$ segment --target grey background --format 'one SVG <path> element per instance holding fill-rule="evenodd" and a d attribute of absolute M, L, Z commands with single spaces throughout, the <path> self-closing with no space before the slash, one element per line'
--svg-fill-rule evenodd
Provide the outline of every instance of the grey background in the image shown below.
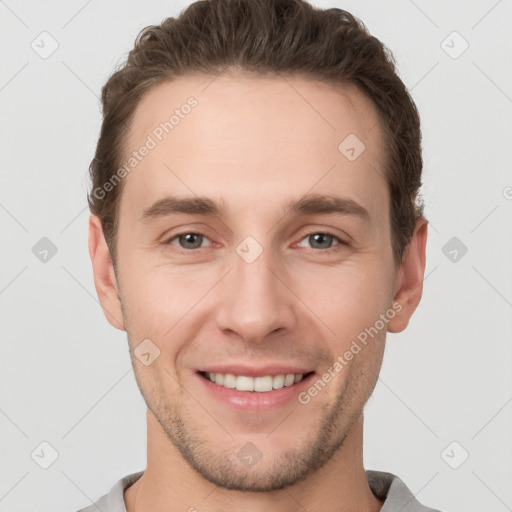
<path fill-rule="evenodd" d="M 125 333 L 115 330 L 105 320 L 96 298 L 87 246 L 87 169 L 94 151 L 101 120 L 97 95 L 115 65 L 125 57 L 140 29 L 179 12 L 188 2 L 87 1 L 48 2 L 0 0 L 0 100 L 1 152 L 0 222 L 3 246 L 0 270 L 1 345 L 0 366 L 0 511 L 69 511 L 84 507 L 103 494 L 122 476 L 145 468 L 145 407 L 132 374 Z M 402 478 L 421 502 L 444 511 L 464 512 L 512 510 L 512 388 L 510 367 L 512 322 L 512 182 L 510 144 L 512 137 L 512 1 L 331 1 L 314 4 L 341 7 L 361 18 L 375 36 L 384 41 L 394 53 L 402 77 L 416 100 L 423 122 L 425 168 L 423 194 L 430 224 L 424 297 L 406 332 L 389 336 L 381 377 L 366 409 L 365 468 L 393 472 Z M 40 45 L 43 30 L 59 43 L 56 51 L 45 60 L 31 48 L 32 41 Z M 42 237 L 48 237 L 58 250 L 43 263 L 35 253 Z M 49 443 L 59 456 L 46 470 L 40 466 L 51 462 L 52 449 L 41 442 Z M 456 32 L 470 45 L 459 57 L 464 44 Z M 448 252 L 457 249 L 457 261 Z M 469 250 L 462 257 L 461 243 Z"/>

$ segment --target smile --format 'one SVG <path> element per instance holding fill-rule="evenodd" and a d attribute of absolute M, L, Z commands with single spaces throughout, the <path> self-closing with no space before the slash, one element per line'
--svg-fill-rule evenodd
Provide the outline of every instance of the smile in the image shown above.
<path fill-rule="evenodd" d="M 271 376 L 271 375 L 256 377 L 241 375 L 236 375 L 229 373 L 219 373 L 201 372 L 202 376 L 214 383 L 225 388 L 249 392 L 258 392 L 262 393 L 280 389 L 286 387 L 291 386 L 300 382 L 312 372 L 305 374 L 283 374 Z"/>

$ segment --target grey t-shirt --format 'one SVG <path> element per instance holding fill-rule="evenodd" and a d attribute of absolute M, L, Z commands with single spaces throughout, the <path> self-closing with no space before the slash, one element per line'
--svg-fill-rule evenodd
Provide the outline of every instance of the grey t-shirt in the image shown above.
<path fill-rule="evenodd" d="M 381 500 L 385 500 L 380 512 L 439 512 L 441 511 L 426 507 L 417 501 L 413 494 L 399 477 L 391 473 L 371 470 L 366 470 L 366 475 L 370 488 L 375 496 Z M 113 486 L 109 492 L 100 498 L 93 504 L 77 512 L 98 512 L 99 509 L 103 512 L 126 512 L 124 500 L 124 491 L 143 475 L 144 471 L 140 471 L 126 476 L 121 479 Z"/>

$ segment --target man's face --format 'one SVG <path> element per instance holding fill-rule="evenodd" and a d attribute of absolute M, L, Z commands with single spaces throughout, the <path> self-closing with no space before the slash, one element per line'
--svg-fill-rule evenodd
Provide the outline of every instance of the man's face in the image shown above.
<path fill-rule="evenodd" d="M 359 345 L 361 350 L 336 371 L 333 366 L 364 330 L 372 327 L 392 306 L 397 283 L 390 238 L 389 195 L 383 176 L 385 148 L 377 115 L 370 101 L 353 88 L 335 90 L 325 84 L 297 78 L 256 78 L 222 75 L 205 87 L 212 78 L 189 77 L 156 86 L 144 97 L 136 110 L 128 140 L 126 159 L 151 137 L 157 143 L 125 179 L 119 212 L 117 284 L 137 382 L 152 415 L 186 460 L 205 478 L 224 487 L 251 490 L 274 490 L 299 480 L 334 456 L 374 388 L 383 357 L 386 327 Z M 171 197 L 182 199 L 207 198 L 224 209 L 221 217 L 201 212 L 173 212 L 163 206 L 149 210 L 157 202 Z M 288 210 L 289 206 L 312 195 L 342 198 L 358 204 L 361 208 L 347 206 L 347 212 L 325 213 L 320 209 Z M 198 101 L 169 133 L 153 131 L 192 96 Z M 231 388 L 257 385 L 258 389 L 279 388 L 285 374 L 307 374 L 300 382 L 271 391 L 245 391 Z M 132 353 L 144 339 L 151 355 L 157 346 L 160 355 L 148 366 Z M 339 151 L 339 144 L 352 134 L 365 144 L 364 152 L 348 138 L 350 148 Z M 204 372 L 235 375 L 223 378 L 229 387 L 208 380 Z M 315 392 L 307 392 L 331 368 L 331 380 Z M 244 377 L 268 377 L 256 381 Z"/>

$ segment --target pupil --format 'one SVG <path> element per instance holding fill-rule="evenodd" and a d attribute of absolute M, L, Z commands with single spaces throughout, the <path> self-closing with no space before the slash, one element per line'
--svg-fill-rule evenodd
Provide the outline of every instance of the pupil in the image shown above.
<path fill-rule="evenodd" d="M 317 234 L 313 235 L 313 241 L 314 239 L 313 245 L 319 243 L 321 244 L 322 240 L 322 238 L 326 238 L 325 237 L 329 238 L 332 236 L 327 234 L 319 233 L 321 234 Z M 318 237 L 320 237 L 320 242 L 317 241 Z"/>
<path fill-rule="evenodd" d="M 191 243 L 193 247 L 189 246 L 185 248 L 196 248 L 201 246 L 200 239 L 201 235 L 199 235 L 194 233 L 190 233 L 180 237 L 180 238 L 185 240 L 185 244 Z M 196 237 L 196 240 L 194 244 L 194 241 L 194 237 Z M 198 245 L 197 240 L 199 240 L 199 244 Z"/>

